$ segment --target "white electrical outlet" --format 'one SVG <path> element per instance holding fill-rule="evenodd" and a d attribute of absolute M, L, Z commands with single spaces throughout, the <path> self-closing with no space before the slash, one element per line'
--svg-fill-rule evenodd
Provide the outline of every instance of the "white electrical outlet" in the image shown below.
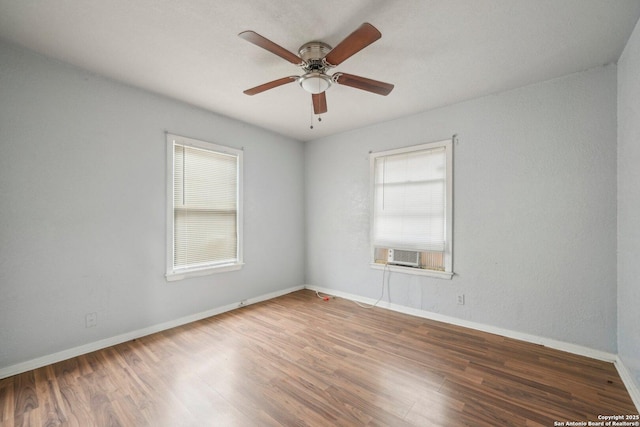
<path fill-rule="evenodd" d="M 465 303 L 465 295 L 463 294 L 458 294 L 457 297 L 457 304 L 460 305 L 464 305 Z"/>

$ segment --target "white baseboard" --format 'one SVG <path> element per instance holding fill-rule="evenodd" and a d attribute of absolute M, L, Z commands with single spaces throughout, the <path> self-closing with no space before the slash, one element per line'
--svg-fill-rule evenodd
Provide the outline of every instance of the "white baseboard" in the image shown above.
<path fill-rule="evenodd" d="M 630 395 L 635 406 L 637 411 L 640 412 L 640 389 L 633 379 L 632 373 L 628 370 L 619 356 L 616 356 L 616 359 L 614 363 L 617 370 Z"/>
<path fill-rule="evenodd" d="M 616 354 L 598 350 L 587 347 L 561 341 L 484 324 L 470 321 L 423 310 L 408 307 L 384 301 L 380 301 L 376 307 L 384 308 L 403 313 L 442 322 L 490 333 L 552 348 L 566 352 L 612 363 L 616 361 Z M 331 289 L 319 287 L 306 284 L 304 288 L 366 304 L 374 304 L 376 300 L 360 296 Z"/>
<path fill-rule="evenodd" d="M 40 357 L 0 369 L 0 379 L 5 378 L 65 360 L 118 344 L 186 324 L 236 309 L 241 306 L 240 301 L 230 304 L 180 318 L 122 334 L 83 345 L 52 354 Z M 305 286 L 296 286 L 255 297 L 244 300 L 242 306 L 253 304 L 278 297 L 284 295 L 303 289 Z"/>

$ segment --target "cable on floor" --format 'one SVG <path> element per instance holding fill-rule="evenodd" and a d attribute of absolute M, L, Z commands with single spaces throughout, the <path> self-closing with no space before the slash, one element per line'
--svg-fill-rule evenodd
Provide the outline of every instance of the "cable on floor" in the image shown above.
<path fill-rule="evenodd" d="M 372 304 L 364 304 L 354 300 L 352 301 L 357 305 L 362 308 L 369 309 L 376 307 L 377 305 L 382 299 L 384 295 L 385 282 L 385 278 L 389 279 L 386 275 L 388 268 L 388 263 L 385 263 L 385 266 L 383 270 L 382 281 L 381 294 L 379 298 Z M 336 297 L 329 295 L 321 295 L 319 291 L 315 291 L 317 297 L 325 301 L 329 301 L 331 299 Z M 388 287 L 388 282 L 387 285 Z"/>
<path fill-rule="evenodd" d="M 319 291 L 316 290 L 316 296 L 319 298 L 323 299 L 324 301 L 328 301 L 334 297 L 329 295 L 321 296 L 319 292 Z"/>

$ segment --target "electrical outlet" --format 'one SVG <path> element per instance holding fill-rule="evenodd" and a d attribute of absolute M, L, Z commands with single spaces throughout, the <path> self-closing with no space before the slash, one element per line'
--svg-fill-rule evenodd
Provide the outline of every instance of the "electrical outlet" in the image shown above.
<path fill-rule="evenodd" d="M 97 314 L 98 313 L 95 312 L 86 314 L 85 319 L 86 328 L 94 327 L 97 326 Z"/>
<path fill-rule="evenodd" d="M 460 305 L 464 305 L 465 303 L 465 295 L 463 294 L 458 294 L 457 297 L 457 304 Z"/>

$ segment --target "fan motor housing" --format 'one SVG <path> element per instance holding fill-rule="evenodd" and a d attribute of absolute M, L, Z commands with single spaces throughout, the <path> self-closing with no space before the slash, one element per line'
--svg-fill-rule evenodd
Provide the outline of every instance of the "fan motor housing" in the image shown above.
<path fill-rule="evenodd" d="M 298 52 L 300 57 L 304 60 L 305 64 L 304 69 L 308 72 L 324 72 L 328 65 L 322 59 L 332 50 L 331 46 L 325 43 L 317 41 L 313 41 L 304 44 L 300 47 Z"/>

